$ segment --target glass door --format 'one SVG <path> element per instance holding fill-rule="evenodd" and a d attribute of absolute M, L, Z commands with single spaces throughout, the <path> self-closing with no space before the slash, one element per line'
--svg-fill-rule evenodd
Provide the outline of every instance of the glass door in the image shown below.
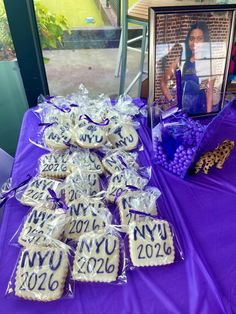
<path fill-rule="evenodd" d="M 70 0 L 66 1 L 60 0 L 34 0 L 37 21 L 41 42 L 50 94 L 53 95 L 66 95 L 70 93 L 78 91 L 80 83 L 85 85 L 91 95 L 98 95 L 103 93 L 113 98 L 118 96 L 120 77 L 115 77 L 115 71 L 118 60 L 118 51 L 120 36 L 120 23 L 121 23 L 120 10 L 121 0 Z M 139 53 L 133 51 L 129 58 L 129 67 L 127 73 L 127 85 L 138 72 L 138 63 Z M 137 0 L 130 0 L 130 6 Z"/>
<path fill-rule="evenodd" d="M 24 112 L 28 109 L 28 104 L 16 56 L 14 46 L 12 41 L 7 18 L 4 5 L 3 0 L 0 0 L 0 147 L 11 155 L 14 156 L 16 148 L 21 125 Z"/>

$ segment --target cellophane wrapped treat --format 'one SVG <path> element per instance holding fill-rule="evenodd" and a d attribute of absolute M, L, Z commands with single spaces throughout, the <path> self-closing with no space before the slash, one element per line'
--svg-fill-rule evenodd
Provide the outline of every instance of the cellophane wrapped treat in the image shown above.
<path fill-rule="evenodd" d="M 95 152 L 93 152 L 88 149 L 78 149 L 72 153 L 68 161 L 68 169 L 71 173 L 75 172 L 79 169 L 83 170 L 84 168 L 88 171 L 94 172 L 99 174 L 100 175 L 104 173 L 104 168 L 98 156 Z"/>
<path fill-rule="evenodd" d="M 127 186 L 131 186 L 138 189 L 142 189 L 145 185 L 147 185 L 149 179 L 148 178 L 141 175 L 136 171 L 132 169 L 127 168 L 123 170 L 118 172 L 113 173 L 109 180 L 106 196 L 107 201 L 112 202 L 114 202 L 120 193 L 125 190 Z"/>
<path fill-rule="evenodd" d="M 127 152 L 121 149 L 109 149 L 106 153 L 106 154 L 102 160 L 102 163 L 104 167 L 109 173 L 113 174 L 114 172 L 121 171 L 127 168 L 132 168 L 130 169 L 138 170 L 139 169 L 139 165 L 136 161 L 137 157 L 137 153 L 133 153 Z"/>
<path fill-rule="evenodd" d="M 134 189 L 128 188 L 122 192 L 116 200 L 116 203 L 119 211 L 120 219 L 122 225 L 128 225 L 134 221 L 144 220 L 149 219 L 149 215 L 155 216 L 158 214 L 157 201 L 161 194 L 160 190 L 156 188 L 147 186 L 143 190 L 139 189 Z M 139 214 L 134 213 L 139 211 Z"/>
<path fill-rule="evenodd" d="M 38 164 L 39 169 L 39 173 L 41 177 L 44 177 L 54 179 L 63 179 L 67 177 L 70 173 L 69 169 L 68 168 L 68 162 L 70 157 L 71 151 L 67 149 L 68 150 L 58 151 L 52 151 L 48 153 L 42 155 L 39 159 L 39 166 Z"/>
<path fill-rule="evenodd" d="M 67 240 L 77 239 L 81 235 L 85 233 L 93 231 L 95 232 L 103 228 L 107 225 L 111 224 L 112 220 L 112 215 L 109 210 L 106 204 L 101 197 L 93 197 L 86 195 L 81 195 L 72 201 L 68 203 L 68 209 L 67 214 L 68 222 L 65 229 L 65 236 Z"/>
<path fill-rule="evenodd" d="M 56 245 L 52 247 L 45 247 L 38 245 L 30 245 L 22 248 L 7 287 L 6 296 L 12 297 L 16 297 L 27 300 L 35 301 L 48 302 L 64 298 L 69 298 L 73 297 L 73 283 L 70 277 L 70 265 L 69 261 L 70 253 L 70 247 L 59 241 L 55 240 Z"/>
<path fill-rule="evenodd" d="M 30 181 L 25 185 L 22 188 L 18 189 L 16 196 L 19 201 L 23 204 L 29 206 L 34 206 L 39 205 L 39 204 L 49 200 L 52 197 L 48 191 L 49 187 L 50 188 L 60 193 L 61 185 L 62 182 L 58 180 L 54 179 L 47 178 L 40 176 L 34 176 L 36 177 L 32 177 Z"/>
<path fill-rule="evenodd" d="M 123 149 L 121 150 L 128 151 L 132 151 L 135 149 L 139 148 L 139 146 L 140 142 L 138 133 L 135 129 L 139 127 L 139 123 L 135 123 L 128 119 L 124 119 L 124 117 L 121 119 L 123 120 L 119 119 L 117 123 L 111 123 L 111 124 L 108 130 L 108 140 L 112 146 L 114 148 Z"/>
<path fill-rule="evenodd" d="M 121 228 L 119 226 L 109 225 L 102 229 L 81 235 L 78 239 L 77 238 L 72 272 L 72 278 L 77 281 L 82 282 L 98 282 L 120 284 L 126 283 L 127 279 L 126 277 L 125 252 L 123 239 L 120 232 Z"/>
<path fill-rule="evenodd" d="M 171 225 L 161 214 L 157 202 L 161 192 L 156 188 L 147 185 L 151 176 L 151 168 L 144 169 L 138 162 L 142 144 L 138 134 L 138 129 L 141 124 L 134 118 L 141 112 L 128 96 L 121 96 L 115 107 L 107 96 L 102 95 L 92 99 L 84 86 L 80 86 L 79 92 L 66 96 L 42 97 L 37 113 L 40 118 L 35 144 L 48 150 L 39 158 L 37 173 L 19 193 L 21 202 L 31 207 L 11 242 L 22 249 L 6 293 L 25 299 L 45 302 L 59 299 L 65 296 L 70 296 L 72 289 L 69 272 L 69 261 L 72 268 L 71 278 L 81 286 L 84 282 L 122 284 L 127 283 L 126 272 L 128 263 L 127 253 L 132 267 L 157 266 L 170 264 L 178 260 L 181 250 L 177 248 L 175 234 Z M 163 138 L 167 135 L 163 131 Z"/>
<path fill-rule="evenodd" d="M 66 202 L 67 204 L 75 200 L 82 195 L 93 196 L 97 196 L 102 194 L 103 190 L 102 184 L 98 173 L 91 171 L 87 171 L 83 169 L 78 169 L 77 171 L 70 174 L 66 179 L 64 183 L 64 190 Z"/>
<path fill-rule="evenodd" d="M 128 232 L 129 238 L 129 250 L 132 264 L 136 267 L 153 266 L 159 266 L 171 264 L 175 261 L 175 256 L 174 235 L 171 231 L 170 225 L 167 220 L 157 219 L 151 219 L 151 218 L 147 220 L 137 221 L 130 223 Z"/>
<path fill-rule="evenodd" d="M 10 241 L 11 244 L 16 245 L 27 246 L 31 245 L 48 246 L 53 246 L 56 244 L 55 240 L 63 240 L 66 226 L 69 221 L 66 209 L 55 206 L 55 204 L 51 199 L 51 201 L 39 203 L 30 209 L 28 213 L 24 218 L 16 233 L 14 235 Z"/>

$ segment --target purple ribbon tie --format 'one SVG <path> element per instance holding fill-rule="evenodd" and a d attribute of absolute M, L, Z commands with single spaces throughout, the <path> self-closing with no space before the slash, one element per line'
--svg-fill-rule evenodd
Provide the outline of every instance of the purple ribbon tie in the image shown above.
<path fill-rule="evenodd" d="M 67 113 L 71 111 L 71 108 L 66 108 L 60 107 L 56 105 L 52 102 L 50 100 L 56 96 L 46 96 L 45 99 L 47 103 L 53 106 L 59 110 L 63 112 L 67 112 Z"/>
<path fill-rule="evenodd" d="M 53 125 L 57 125 L 59 123 L 55 122 L 51 122 L 53 123 L 39 123 L 38 126 L 45 126 L 45 129 Z"/>
<path fill-rule="evenodd" d="M 63 209 L 65 212 L 67 209 L 67 205 L 65 204 L 65 200 L 62 198 L 58 198 L 55 191 L 53 189 L 49 188 L 48 187 L 48 191 L 51 196 L 52 201 L 56 204 L 55 205 L 59 206 L 57 207 Z"/>
<path fill-rule="evenodd" d="M 54 107 L 61 111 L 65 113 L 69 113 L 71 110 L 71 108 L 66 108 L 65 106 L 65 108 L 57 106 L 58 105 L 53 104 Z"/>
<path fill-rule="evenodd" d="M 130 209 L 129 212 L 133 214 L 136 214 L 150 217 L 156 219 L 158 219 L 158 215 L 153 215 L 143 212 L 133 209 Z"/>
<path fill-rule="evenodd" d="M 47 102 L 56 97 L 57 96 L 45 96 L 45 99 Z"/>
<path fill-rule="evenodd" d="M 7 192 L 3 193 L 1 197 L 0 198 L 0 209 L 10 198 L 15 196 L 15 193 L 17 189 L 23 186 L 27 183 L 29 182 L 29 181 L 32 177 L 28 175 L 27 177 L 28 177 L 27 179 L 22 182 L 16 187 L 13 188 Z"/>
<path fill-rule="evenodd" d="M 71 146 L 70 140 L 68 141 L 63 141 L 64 144 L 69 147 Z"/>
<path fill-rule="evenodd" d="M 128 186 L 128 190 L 135 191 L 139 190 L 140 189 L 135 186 L 131 185 L 126 185 L 127 188 Z"/>
<path fill-rule="evenodd" d="M 131 191 L 135 191 L 140 190 L 136 187 L 131 185 L 126 185 L 126 189 L 125 189 L 121 191 L 116 193 L 114 200 L 114 204 L 116 202 L 120 195 L 124 193 L 124 192 Z"/>
<path fill-rule="evenodd" d="M 80 120 L 85 119 L 89 122 L 99 126 L 105 126 L 109 124 L 109 119 L 107 118 L 101 122 L 99 123 L 96 122 L 91 119 L 88 115 L 84 114 L 85 115 L 81 115 L 79 119 Z"/>

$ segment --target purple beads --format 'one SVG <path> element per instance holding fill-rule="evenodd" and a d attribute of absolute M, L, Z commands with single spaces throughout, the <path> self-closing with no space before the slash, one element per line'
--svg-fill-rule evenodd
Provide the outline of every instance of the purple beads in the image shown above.
<path fill-rule="evenodd" d="M 173 159 L 171 161 L 167 156 L 163 147 L 163 143 L 156 138 L 154 139 L 154 143 L 155 159 L 157 163 L 162 166 L 169 171 L 179 176 L 183 177 L 191 164 L 194 155 L 201 141 L 204 132 L 206 127 L 200 124 L 199 122 L 185 116 L 185 115 L 181 114 L 177 117 L 181 119 L 181 124 L 179 124 L 179 128 L 175 124 L 172 139 L 179 142 L 181 138 L 181 143 L 175 150 Z"/>

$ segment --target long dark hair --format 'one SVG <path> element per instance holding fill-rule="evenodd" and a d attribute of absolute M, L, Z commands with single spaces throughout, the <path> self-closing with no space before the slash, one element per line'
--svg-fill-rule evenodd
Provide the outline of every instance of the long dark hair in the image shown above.
<path fill-rule="evenodd" d="M 190 60 L 191 56 L 192 56 L 192 52 L 190 48 L 189 47 L 189 40 L 191 33 L 194 29 L 198 29 L 202 30 L 204 37 L 204 42 L 209 42 L 210 40 L 209 34 L 209 30 L 207 24 L 203 21 L 199 21 L 194 24 L 192 24 L 188 32 L 187 36 L 185 40 L 185 45 L 186 57 L 186 61 Z"/>

